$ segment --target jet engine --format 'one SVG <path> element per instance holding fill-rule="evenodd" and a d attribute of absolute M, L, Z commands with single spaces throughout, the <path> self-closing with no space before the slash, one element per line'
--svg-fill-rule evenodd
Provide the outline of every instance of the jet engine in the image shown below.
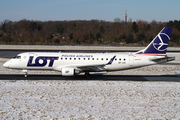
<path fill-rule="evenodd" d="M 81 73 L 79 71 L 74 69 L 75 68 L 62 68 L 61 70 L 62 76 L 71 76 Z"/>

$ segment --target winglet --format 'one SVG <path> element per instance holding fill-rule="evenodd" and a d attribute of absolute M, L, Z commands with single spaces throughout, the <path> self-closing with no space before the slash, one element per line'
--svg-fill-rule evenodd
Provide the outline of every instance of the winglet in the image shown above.
<path fill-rule="evenodd" d="M 146 48 L 137 52 L 136 54 L 166 54 L 167 49 L 169 42 L 172 30 L 173 27 L 164 27 L 159 33 Z"/>
<path fill-rule="evenodd" d="M 116 56 L 115 56 L 112 58 L 111 59 L 106 65 L 108 65 L 112 64 L 112 63 L 114 60 Z"/>

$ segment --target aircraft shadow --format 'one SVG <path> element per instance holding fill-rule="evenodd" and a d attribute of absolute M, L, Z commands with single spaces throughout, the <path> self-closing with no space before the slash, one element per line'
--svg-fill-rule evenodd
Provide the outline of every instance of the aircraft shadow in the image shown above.
<path fill-rule="evenodd" d="M 93 81 L 95 80 L 100 81 L 143 81 L 166 82 L 180 82 L 180 74 L 172 75 L 107 75 L 97 74 L 93 74 L 90 79 L 85 78 L 85 76 L 83 75 L 76 75 L 71 77 L 71 76 L 52 75 L 28 75 L 27 79 L 26 77 L 25 79 L 24 75 L 10 74 L 12 75 L 2 75 L 4 74 L 0 75 L 0 80 L 71 80 L 82 81 L 80 80 Z"/>

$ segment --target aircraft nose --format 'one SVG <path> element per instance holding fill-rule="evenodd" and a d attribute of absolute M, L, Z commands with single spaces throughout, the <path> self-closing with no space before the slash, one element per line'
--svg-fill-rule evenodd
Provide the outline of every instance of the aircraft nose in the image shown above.
<path fill-rule="evenodd" d="M 8 68 L 9 66 L 9 62 L 7 62 L 3 64 L 3 67 Z"/>

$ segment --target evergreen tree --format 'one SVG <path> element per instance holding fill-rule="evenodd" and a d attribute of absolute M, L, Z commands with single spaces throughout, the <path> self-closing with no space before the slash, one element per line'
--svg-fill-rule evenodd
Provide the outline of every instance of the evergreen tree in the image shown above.
<path fill-rule="evenodd" d="M 98 32 L 96 35 L 96 36 L 97 41 L 100 37 L 101 39 L 101 33 Z"/>
<path fill-rule="evenodd" d="M 37 27 L 37 23 L 35 22 L 31 22 L 29 28 L 33 30 L 34 31 Z"/>
<path fill-rule="evenodd" d="M 6 25 L 5 22 L 2 27 L 2 31 L 5 32 L 6 32 L 6 27 L 5 29 Z"/>
<path fill-rule="evenodd" d="M 138 26 L 135 21 L 132 23 L 132 27 L 131 27 L 133 32 L 137 33 L 139 29 Z"/>
<path fill-rule="evenodd" d="M 72 40 L 73 38 L 73 33 L 69 34 L 69 39 Z"/>
<path fill-rule="evenodd" d="M 127 44 L 129 43 L 133 43 L 134 39 L 133 35 L 131 34 L 129 34 L 125 40 Z"/>

